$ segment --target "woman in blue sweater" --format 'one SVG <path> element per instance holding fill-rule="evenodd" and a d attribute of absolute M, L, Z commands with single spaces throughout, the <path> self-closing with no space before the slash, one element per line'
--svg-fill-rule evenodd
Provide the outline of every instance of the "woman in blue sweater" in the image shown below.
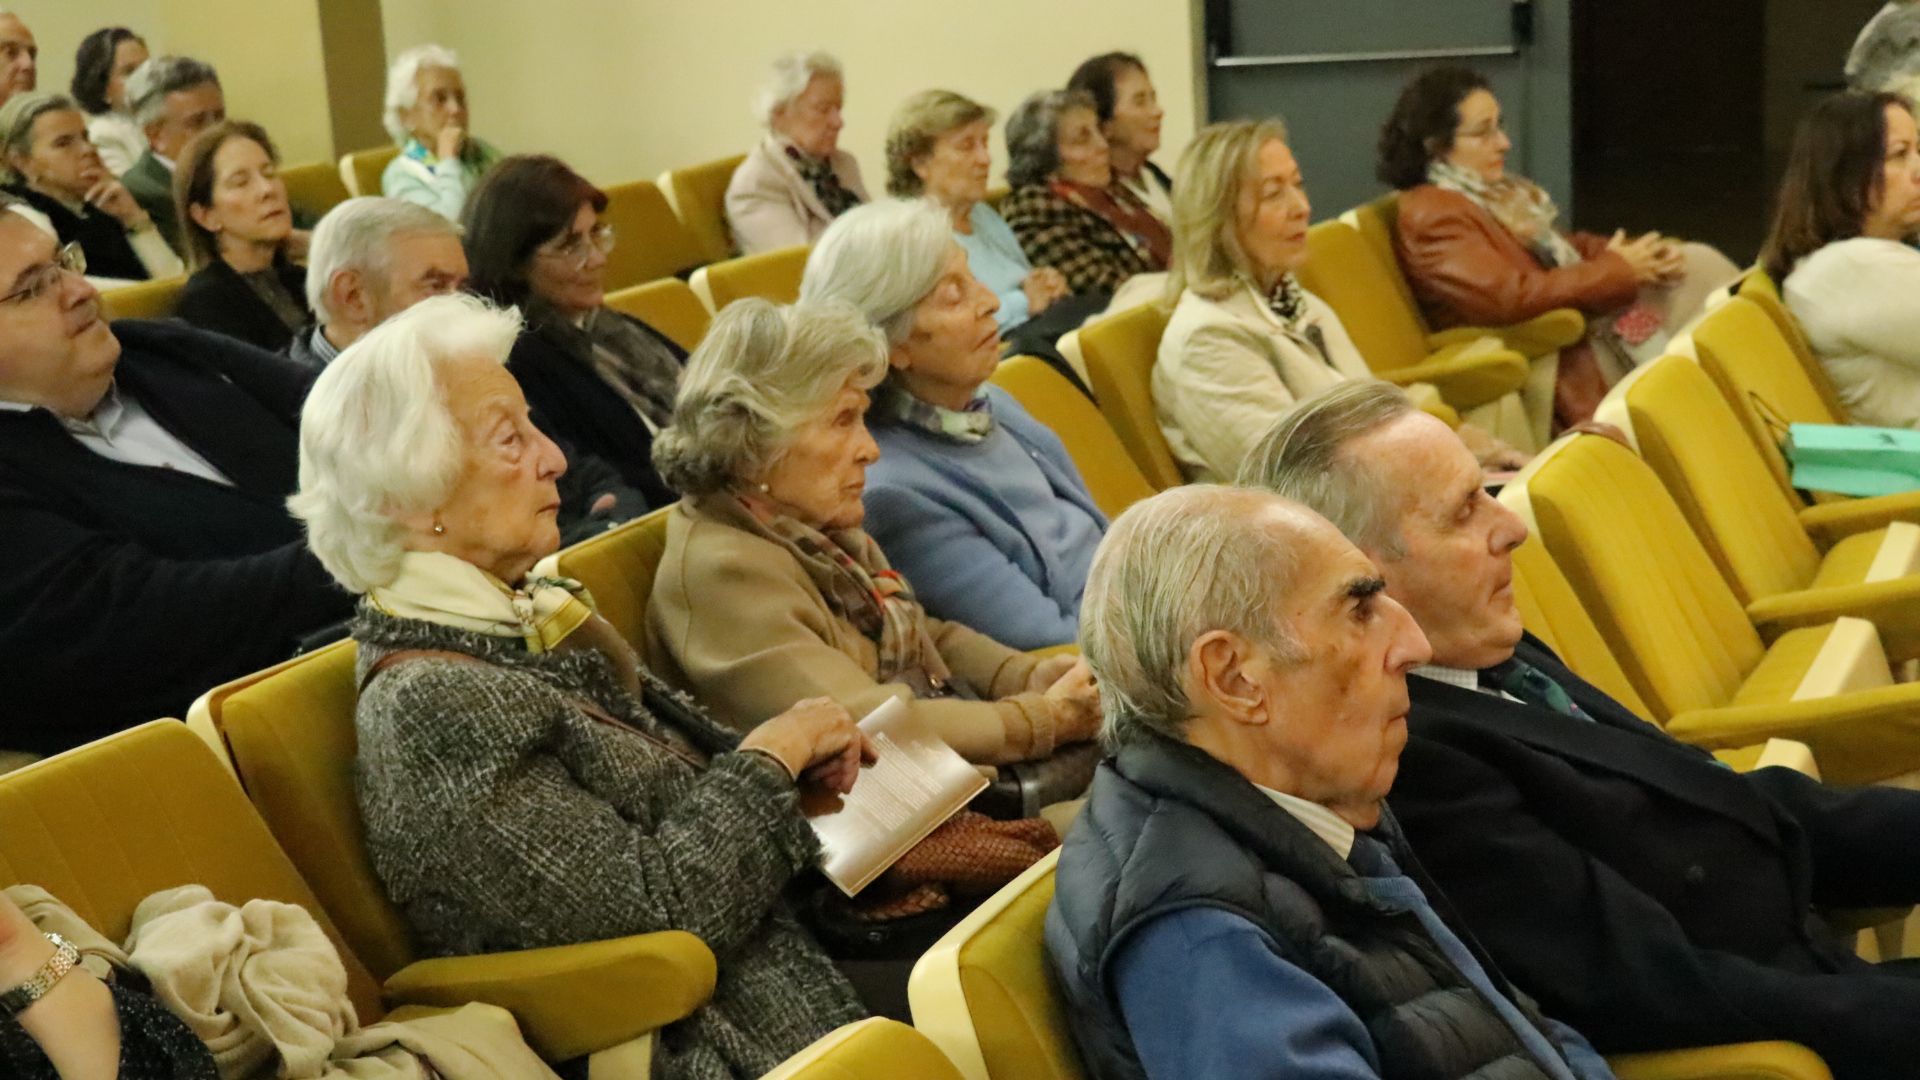
<path fill-rule="evenodd" d="M 943 213 L 922 203 L 881 202 L 854 209 L 835 221 L 815 246 L 806 267 L 802 300 L 849 300 L 888 335 L 892 372 L 874 393 L 868 421 L 882 454 L 866 475 L 866 528 L 910 583 L 929 613 L 973 628 L 1017 649 L 1032 649 L 1074 641 L 1086 574 L 1107 523 L 1059 439 L 1001 389 L 987 385 L 1001 352 L 996 295 L 974 277 Z"/>

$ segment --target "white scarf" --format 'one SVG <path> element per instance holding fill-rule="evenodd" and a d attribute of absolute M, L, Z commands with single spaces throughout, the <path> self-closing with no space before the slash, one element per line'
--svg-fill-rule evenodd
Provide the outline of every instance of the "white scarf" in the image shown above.
<path fill-rule="evenodd" d="M 399 574 L 392 583 L 369 590 L 368 598 L 380 611 L 395 617 L 417 619 L 492 636 L 522 638 L 531 654 L 549 652 L 594 614 L 591 597 L 582 584 L 571 579 L 530 575 L 519 589 L 509 587 L 493 575 L 457 557 L 443 553 L 410 551 L 403 556 Z"/>

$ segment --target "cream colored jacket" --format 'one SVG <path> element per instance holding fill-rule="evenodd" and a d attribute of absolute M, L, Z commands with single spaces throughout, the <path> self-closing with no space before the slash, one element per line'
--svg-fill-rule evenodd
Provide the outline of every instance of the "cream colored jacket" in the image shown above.
<path fill-rule="evenodd" d="M 815 243 L 833 219 L 808 183 L 785 153 L 790 140 L 771 134 L 752 150 L 734 173 L 725 196 L 726 215 L 736 243 L 744 256 Z M 831 160 L 840 184 L 864 200 L 868 199 L 856 160 L 845 150 L 836 150 Z"/>

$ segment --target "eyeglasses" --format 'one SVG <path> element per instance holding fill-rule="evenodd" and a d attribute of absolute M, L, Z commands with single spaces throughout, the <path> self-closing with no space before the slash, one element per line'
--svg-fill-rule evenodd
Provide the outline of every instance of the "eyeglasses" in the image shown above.
<path fill-rule="evenodd" d="M 23 284 L 16 290 L 0 298 L 0 305 L 30 303 L 59 285 L 65 273 L 84 276 L 87 266 L 86 256 L 80 244 L 76 242 L 62 246 L 51 261 L 31 268 L 22 275 Z"/>
<path fill-rule="evenodd" d="M 574 232 L 557 241 L 541 246 L 540 253 L 583 266 L 588 260 L 592 251 L 596 250 L 603 254 L 608 254 L 615 248 L 616 236 L 614 226 L 609 223 L 600 223 L 585 234 Z"/>
<path fill-rule="evenodd" d="M 1457 138 L 1476 139 L 1485 139 L 1494 138 L 1507 134 L 1502 124 L 1490 124 L 1473 128 L 1459 133 Z"/>

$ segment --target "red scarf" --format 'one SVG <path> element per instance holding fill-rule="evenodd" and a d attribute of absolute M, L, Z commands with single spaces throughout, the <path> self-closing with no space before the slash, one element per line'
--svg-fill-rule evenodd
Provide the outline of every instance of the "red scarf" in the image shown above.
<path fill-rule="evenodd" d="M 1168 226 L 1154 215 L 1141 200 L 1117 181 L 1105 189 L 1061 179 L 1050 182 L 1050 190 L 1062 198 L 1101 217 L 1148 257 L 1154 271 L 1164 270 L 1170 265 L 1172 238 Z"/>

